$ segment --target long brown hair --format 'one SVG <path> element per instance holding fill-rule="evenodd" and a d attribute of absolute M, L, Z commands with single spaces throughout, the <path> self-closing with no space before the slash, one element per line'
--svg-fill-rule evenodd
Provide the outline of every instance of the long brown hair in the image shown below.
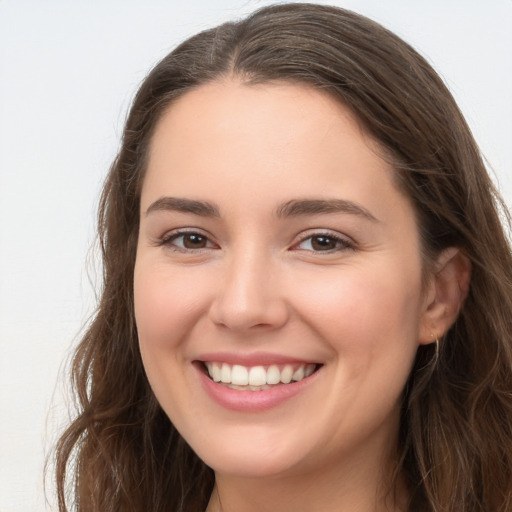
<path fill-rule="evenodd" d="M 458 246 L 473 265 L 470 292 L 459 317 L 433 354 L 433 345 L 420 348 L 403 399 L 397 474 L 404 475 L 410 490 L 410 511 L 461 512 L 504 512 L 512 509 L 512 253 L 500 220 L 509 223 L 508 214 L 485 169 L 479 150 L 451 94 L 427 62 L 406 43 L 379 25 L 352 12 L 332 7 L 308 4 L 287 4 L 263 8 L 245 19 L 202 32 L 181 44 L 152 70 L 139 89 L 126 122 L 122 146 L 106 180 L 100 204 L 98 223 L 104 265 L 103 288 L 97 312 L 75 354 L 72 375 L 80 412 L 61 438 L 56 451 L 59 512 L 71 509 L 83 512 L 204 511 L 214 482 L 213 473 L 186 444 L 157 403 L 146 378 L 140 356 L 133 310 L 133 275 L 139 219 L 139 201 L 149 141 L 161 114 L 176 98 L 195 87 L 226 76 L 235 76 L 247 83 L 289 80 L 325 90 L 353 111 L 368 134 L 378 142 L 396 169 L 397 184 L 408 194 L 415 208 L 423 245 L 425 269 L 445 247 Z"/>

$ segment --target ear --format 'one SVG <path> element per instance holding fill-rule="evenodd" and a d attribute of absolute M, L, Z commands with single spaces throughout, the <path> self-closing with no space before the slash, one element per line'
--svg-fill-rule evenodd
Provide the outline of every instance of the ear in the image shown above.
<path fill-rule="evenodd" d="M 425 301 L 419 335 L 419 344 L 425 344 L 431 343 L 445 335 L 457 318 L 468 292 L 471 273 L 471 264 L 466 256 L 457 248 L 448 248 L 441 253 L 435 264 L 435 270 L 430 280 L 425 296 Z"/>

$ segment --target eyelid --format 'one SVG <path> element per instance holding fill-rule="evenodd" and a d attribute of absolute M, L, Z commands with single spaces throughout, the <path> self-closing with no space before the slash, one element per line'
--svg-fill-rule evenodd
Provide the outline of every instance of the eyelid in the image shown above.
<path fill-rule="evenodd" d="M 298 235 L 299 240 L 293 243 L 291 250 L 301 250 L 321 254 L 321 253 L 328 254 L 336 253 L 337 252 L 356 249 L 356 242 L 348 236 L 332 230 L 318 228 L 320 229 L 311 229 Z M 302 249 L 299 247 L 304 241 L 316 237 L 324 237 L 332 239 L 341 244 L 335 248 L 322 251 L 316 251 L 312 249 Z"/>
<path fill-rule="evenodd" d="M 302 250 L 308 252 L 329 254 L 349 250 L 354 250 L 357 244 L 349 237 L 336 231 L 318 228 L 319 229 L 310 229 L 297 235 L 298 240 L 291 245 L 290 250 Z M 219 245 L 211 239 L 214 238 L 202 229 L 191 227 L 185 228 L 177 228 L 166 233 L 156 239 L 154 245 L 159 246 L 164 246 L 172 250 L 183 252 L 200 252 L 204 250 L 219 249 Z M 315 237 L 323 237 L 331 239 L 338 244 L 335 248 L 323 250 L 305 249 L 299 246 L 306 241 Z M 206 238 L 207 247 L 190 248 L 182 247 L 172 242 L 180 237 L 184 236 L 194 234 Z"/>
<path fill-rule="evenodd" d="M 212 239 L 211 235 L 210 235 L 202 229 L 191 227 L 185 228 L 178 228 L 167 232 L 162 236 L 157 239 L 155 245 L 160 246 L 164 246 L 172 250 L 183 252 L 200 252 L 203 250 L 218 249 L 219 247 Z M 191 248 L 180 247 L 172 242 L 182 236 L 190 235 L 192 234 L 198 235 L 207 239 L 207 246 L 193 249 Z"/>

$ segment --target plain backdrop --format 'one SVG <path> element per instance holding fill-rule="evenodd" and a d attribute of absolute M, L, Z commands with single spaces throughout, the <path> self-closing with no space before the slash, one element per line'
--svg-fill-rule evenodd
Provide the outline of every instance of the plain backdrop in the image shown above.
<path fill-rule="evenodd" d="M 124 119 L 135 90 L 149 69 L 182 39 L 202 29 L 245 14 L 271 2 L 232 0 L 88 0 L 0 0 L 0 512 L 31 512 L 56 509 L 50 484 L 46 503 L 42 485 L 44 460 L 68 416 L 66 362 L 83 326 L 94 307 L 98 268 L 93 247 L 95 210 L 103 178 L 117 150 Z M 417 48 L 439 71 L 459 103 L 508 203 L 512 202 L 512 0 L 344 0 L 326 2 L 355 10 L 385 24 Z"/>

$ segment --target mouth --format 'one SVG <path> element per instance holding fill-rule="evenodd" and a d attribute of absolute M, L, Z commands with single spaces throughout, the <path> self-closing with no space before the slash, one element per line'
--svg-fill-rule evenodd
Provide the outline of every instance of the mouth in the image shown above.
<path fill-rule="evenodd" d="M 249 367 L 238 364 L 231 364 L 224 362 L 200 361 L 204 373 L 214 382 L 223 385 L 227 388 L 244 391 L 261 391 L 302 381 L 314 374 L 322 365 L 315 363 L 301 363 L 278 365 L 279 364 L 261 365 L 253 366 Z"/>

